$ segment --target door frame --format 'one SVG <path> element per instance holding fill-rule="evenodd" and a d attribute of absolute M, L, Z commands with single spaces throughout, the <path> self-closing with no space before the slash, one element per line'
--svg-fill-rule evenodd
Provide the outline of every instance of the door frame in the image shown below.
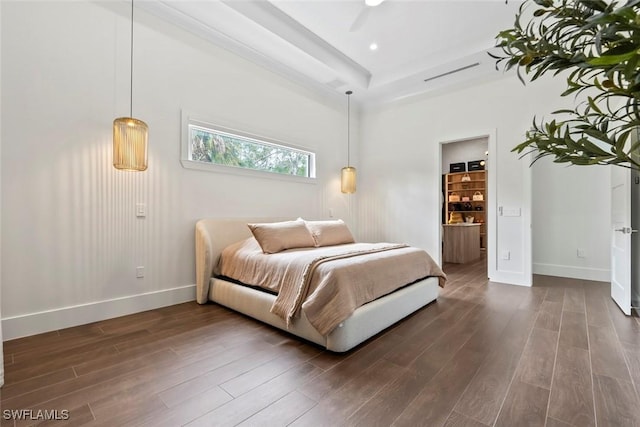
<path fill-rule="evenodd" d="M 631 172 L 631 229 L 640 229 L 640 219 L 638 215 L 634 216 L 633 212 L 640 212 L 640 171 L 634 169 Z M 632 263 L 631 274 L 631 305 L 632 311 L 635 310 L 636 314 L 640 316 L 640 266 L 636 263 Z M 640 237 L 637 232 L 631 235 L 631 256 L 633 260 L 634 255 L 640 254 Z"/>
<path fill-rule="evenodd" d="M 627 316 L 631 315 L 632 297 L 632 258 L 631 254 L 632 248 L 632 233 L 624 230 L 632 230 L 632 175 L 631 170 L 617 166 L 610 166 L 611 174 L 610 192 L 611 198 L 611 260 L 610 264 L 611 274 L 610 286 L 611 290 L 611 296 L 618 306 Z M 616 188 L 621 188 L 623 193 L 616 192 Z M 622 215 L 614 215 L 618 212 Z M 620 209 L 616 210 L 617 205 Z"/>
<path fill-rule="evenodd" d="M 497 154 L 496 129 L 474 132 L 469 132 L 462 135 L 445 138 L 440 138 L 438 145 L 437 162 L 438 166 L 436 169 L 438 174 L 436 181 L 439 184 L 438 193 L 442 199 L 442 175 L 447 172 L 443 170 L 442 161 L 442 155 L 443 145 L 451 143 L 460 142 L 477 139 L 486 138 L 488 142 L 488 153 L 487 161 L 488 165 L 487 172 L 487 194 L 485 206 L 486 211 L 487 245 L 487 273 L 489 280 L 497 276 L 497 216 L 496 218 L 497 207 L 496 203 L 497 199 Z M 443 228 L 441 223 L 442 219 L 442 203 L 447 202 L 444 200 L 437 204 L 437 215 L 438 245 L 439 251 L 438 256 L 441 266 L 443 261 L 442 250 Z"/>

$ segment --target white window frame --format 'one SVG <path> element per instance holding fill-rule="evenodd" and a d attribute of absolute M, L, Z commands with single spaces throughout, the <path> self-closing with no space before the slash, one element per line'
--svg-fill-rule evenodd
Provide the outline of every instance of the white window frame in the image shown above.
<path fill-rule="evenodd" d="M 229 174 L 275 179 L 312 184 L 316 184 L 316 158 L 317 154 L 314 150 L 307 147 L 296 146 L 276 139 L 216 124 L 196 118 L 189 114 L 182 111 L 181 165 L 187 169 Z M 190 126 L 194 126 L 215 132 L 222 133 L 263 144 L 270 145 L 302 152 L 309 154 L 309 177 L 246 168 L 235 166 L 191 160 Z"/>

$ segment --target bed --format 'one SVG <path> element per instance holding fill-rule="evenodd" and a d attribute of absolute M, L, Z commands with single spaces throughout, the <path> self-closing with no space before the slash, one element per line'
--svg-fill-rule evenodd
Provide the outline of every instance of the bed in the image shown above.
<path fill-rule="evenodd" d="M 254 238 L 248 224 L 265 224 L 284 221 L 280 218 L 265 218 L 223 219 L 211 218 L 197 221 L 195 231 L 197 291 L 196 299 L 198 303 L 203 304 L 212 301 L 322 346 L 331 351 L 338 352 L 347 351 L 433 301 L 437 298 L 439 286 L 443 286 L 445 277 L 438 266 L 433 276 L 422 278 L 355 308 L 355 310 L 328 331 L 319 332 L 315 318 L 308 315 L 304 307 L 297 310 L 295 315 L 283 318 L 282 313 L 274 314 L 272 308 L 278 297 L 277 293 L 265 291 L 254 286 L 245 286 L 232 279 L 221 275 L 218 263 L 225 248 L 247 242 Z M 405 250 L 401 248 L 392 249 Z"/>

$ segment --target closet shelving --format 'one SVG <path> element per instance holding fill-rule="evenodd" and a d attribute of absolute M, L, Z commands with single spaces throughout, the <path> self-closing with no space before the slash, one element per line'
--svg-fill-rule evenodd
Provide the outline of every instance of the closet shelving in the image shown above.
<path fill-rule="evenodd" d="M 481 242 L 481 248 L 486 249 L 486 202 L 487 198 L 486 183 L 486 170 L 474 171 L 452 173 L 446 174 L 446 190 L 445 194 L 446 200 L 446 221 L 450 223 L 452 212 L 459 213 L 458 219 L 464 221 L 469 217 L 473 217 L 473 222 L 481 224 L 480 234 Z M 483 200 L 474 200 L 474 195 L 479 199 L 481 194 Z"/>

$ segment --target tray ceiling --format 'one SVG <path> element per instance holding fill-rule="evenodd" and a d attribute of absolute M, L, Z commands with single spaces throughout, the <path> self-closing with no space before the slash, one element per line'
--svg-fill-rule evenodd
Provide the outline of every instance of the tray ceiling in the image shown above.
<path fill-rule="evenodd" d="M 467 85 L 482 80 L 500 78 L 504 73 L 495 70 L 495 63 L 486 53 L 494 46 L 496 33 L 511 26 L 521 2 L 498 0 L 445 1 L 425 0 L 387 0 L 375 7 L 366 6 L 363 0 L 277 0 L 273 1 L 213 0 L 164 0 L 137 3 L 140 7 L 253 61 L 297 81 L 331 94 L 343 95 L 345 90 L 354 90 L 354 98 L 361 103 L 379 103 L 427 92 L 450 88 L 455 85 Z M 377 49 L 370 49 L 375 42 Z"/>

